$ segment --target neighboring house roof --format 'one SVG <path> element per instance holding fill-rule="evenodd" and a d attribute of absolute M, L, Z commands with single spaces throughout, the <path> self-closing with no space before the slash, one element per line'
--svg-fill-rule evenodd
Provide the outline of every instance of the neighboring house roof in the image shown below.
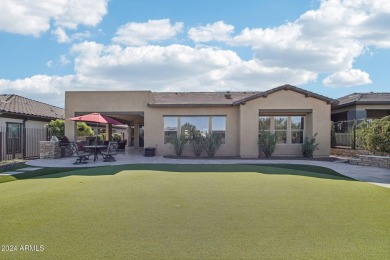
<path fill-rule="evenodd" d="M 30 99 L 20 96 L 12 94 L 0 94 L 0 112 L 25 116 L 39 117 L 43 118 L 52 119 L 65 119 L 65 110 L 61 108 Z"/>
<path fill-rule="evenodd" d="M 333 106 L 336 108 L 354 105 L 378 105 L 389 104 L 390 106 L 390 93 L 379 93 L 372 92 L 368 93 L 357 93 L 349 94 L 349 95 L 338 98 L 339 104 Z"/>
<path fill-rule="evenodd" d="M 285 85 L 263 92 L 255 92 L 251 91 L 245 92 L 153 92 L 153 100 L 147 105 L 152 106 L 215 106 L 238 105 L 243 104 L 248 101 L 261 97 L 267 97 L 268 95 L 281 90 L 289 90 L 297 92 L 309 97 L 317 98 L 328 103 L 336 103 L 336 100 L 290 85 Z"/>

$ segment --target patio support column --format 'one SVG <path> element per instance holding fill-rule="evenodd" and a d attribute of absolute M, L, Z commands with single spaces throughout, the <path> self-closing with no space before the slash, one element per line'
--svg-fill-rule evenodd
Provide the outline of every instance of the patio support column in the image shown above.
<path fill-rule="evenodd" d="M 65 136 L 67 136 L 70 141 L 77 141 L 77 131 L 76 122 L 68 120 L 65 120 Z"/>
<path fill-rule="evenodd" d="M 112 124 L 107 124 L 106 127 L 106 141 L 111 141 L 112 139 Z"/>
<path fill-rule="evenodd" d="M 132 132 L 131 125 L 129 122 L 127 130 L 127 137 L 128 141 L 127 142 L 127 146 L 130 147 L 131 145 L 131 138 Z"/>
<path fill-rule="evenodd" d="M 134 146 L 135 148 L 139 148 L 139 124 L 138 122 L 134 122 Z"/>

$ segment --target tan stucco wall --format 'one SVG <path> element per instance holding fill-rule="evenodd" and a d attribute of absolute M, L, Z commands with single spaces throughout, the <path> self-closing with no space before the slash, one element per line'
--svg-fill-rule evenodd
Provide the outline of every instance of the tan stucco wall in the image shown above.
<path fill-rule="evenodd" d="M 141 112 L 146 111 L 149 109 L 147 105 L 150 101 L 151 91 L 81 91 L 79 92 L 65 92 L 65 118 L 74 117 L 76 112 L 88 113 L 97 112 Z M 71 140 L 76 140 L 75 133 L 75 122 L 69 120 L 65 120 L 65 135 Z"/>
<path fill-rule="evenodd" d="M 320 144 L 320 150 L 315 152 L 314 156 L 328 156 L 330 152 L 330 105 L 323 101 L 300 94 L 290 90 L 283 90 L 271 94 L 266 98 L 259 98 L 249 101 L 245 105 L 217 107 L 148 107 L 152 93 L 148 91 L 127 91 L 107 92 L 102 91 L 84 92 L 66 92 L 65 98 L 66 118 L 74 117 L 76 112 L 88 113 L 93 112 L 144 112 L 144 147 L 157 147 L 157 155 L 174 155 L 172 144 L 164 144 L 164 121 L 163 116 L 178 116 L 203 115 L 207 116 L 218 115 L 226 115 L 226 131 L 225 142 L 217 153 L 217 156 L 231 156 L 258 157 L 258 123 L 259 109 L 305 109 L 313 111 L 305 117 L 305 134 L 309 136 L 318 133 L 317 140 Z M 301 144 L 286 145 L 278 145 L 275 155 L 301 155 Z M 70 140 L 75 140 L 75 123 L 66 119 L 65 128 L 65 133 Z M 193 155 L 188 146 L 183 155 Z"/>
<path fill-rule="evenodd" d="M 227 106 L 225 107 L 204 107 L 200 108 L 196 107 L 174 107 L 169 108 L 155 107 L 145 113 L 145 146 L 153 147 L 157 146 L 156 150 L 158 155 L 174 155 L 174 152 L 172 144 L 164 144 L 164 121 L 163 116 L 173 115 L 174 116 L 181 116 L 202 115 L 206 116 L 219 115 L 226 115 L 226 131 L 225 142 L 217 152 L 216 156 L 239 156 L 239 134 L 238 111 L 238 107 Z M 184 151 L 183 155 L 194 156 L 189 145 Z"/>
<path fill-rule="evenodd" d="M 306 136 L 311 136 L 315 133 L 318 133 L 316 139 L 319 144 L 319 150 L 314 153 L 314 156 L 328 156 L 330 153 L 330 105 L 323 101 L 314 98 L 308 97 L 296 92 L 288 90 L 283 90 L 271 94 L 264 98 L 260 98 L 249 101 L 244 105 L 240 105 L 240 155 L 243 157 L 258 157 L 258 123 L 259 109 L 303 109 L 312 110 L 312 113 L 306 115 L 305 126 L 305 132 Z M 301 155 L 301 144 L 278 144 L 274 156 Z"/>

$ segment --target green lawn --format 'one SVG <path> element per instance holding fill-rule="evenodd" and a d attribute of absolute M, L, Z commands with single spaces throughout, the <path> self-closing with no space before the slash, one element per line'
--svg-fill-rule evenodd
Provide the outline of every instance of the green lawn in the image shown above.
<path fill-rule="evenodd" d="M 239 259 L 243 258 L 264 259 L 388 259 L 390 252 L 390 190 L 380 187 L 346 178 L 331 170 L 315 166 L 287 165 L 125 165 L 69 171 L 0 184 L 0 210 L 1 214 L 0 241 L 4 250 L 4 245 L 17 245 L 18 252 L 0 252 L 0 259 L 99 259 L 103 258 L 118 259 Z M 20 245 L 43 245 L 45 251 L 35 252 L 20 251 Z"/>

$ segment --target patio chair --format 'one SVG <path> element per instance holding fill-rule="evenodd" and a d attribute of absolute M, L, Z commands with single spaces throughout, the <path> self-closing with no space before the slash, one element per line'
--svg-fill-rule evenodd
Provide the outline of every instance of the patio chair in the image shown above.
<path fill-rule="evenodd" d="M 88 163 L 87 160 L 89 160 L 89 157 L 91 154 L 87 152 L 80 151 L 78 147 L 77 143 L 73 142 L 71 142 L 70 141 L 69 146 L 73 154 L 72 155 L 73 157 L 77 157 L 77 159 L 75 163 L 73 164 L 83 164 Z"/>
<path fill-rule="evenodd" d="M 102 151 L 101 154 L 102 155 L 105 162 L 116 161 L 114 157 L 113 156 L 117 154 L 118 146 L 118 142 L 109 142 L 108 146 L 106 151 Z"/>
<path fill-rule="evenodd" d="M 125 151 L 126 145 L 127 144 L 127 140 L 124 140 L 118 143 L 118 151 Z"/>

